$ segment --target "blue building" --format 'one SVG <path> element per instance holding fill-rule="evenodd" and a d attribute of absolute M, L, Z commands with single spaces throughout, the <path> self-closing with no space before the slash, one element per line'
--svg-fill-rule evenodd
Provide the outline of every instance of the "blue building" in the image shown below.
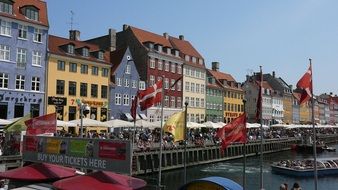
<path fill-rule="evenodd" d="M 2 0 L 0 3 L 0 88 L 0 119 L 9 119 L 23 116 L 30 113 L 34 116 L 42 115 L 46 112 L 44 110 L 45 98 L 45 74 L 48 31 L 49 27 L 47 13 L 47 7 L 46 2 L 39 0 Z"/>
<path fill-rule="evenodd" d="M 130 113 L 131 104 L 138 90 L 145 90 L 145 82 L 140 80 L 139 74 L 137 70 L 130 52 L 129 48 L 123 48 L 115 51 L 111 52 L 111 60 L 112 66 L 111 75 L 112 83 L 110 86 L 110 97 L 109 101 L 110 117 L 116 119 L 121 119 L 129 121 L 133 120 Z M 137 109 L 138 117 L 143 119 L 147 119 L 144 113 Z"/>

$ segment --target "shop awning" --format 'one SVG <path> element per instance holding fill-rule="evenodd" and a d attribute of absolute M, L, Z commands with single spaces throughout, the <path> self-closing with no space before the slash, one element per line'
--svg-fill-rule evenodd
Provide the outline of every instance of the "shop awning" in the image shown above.
<path fill-rule="evenodd" d="M 77 175 L 76 170 L 72 168 L 65 167 L 52 164 L 42 163 L 35 163 L 30 165 L 10 170 L 0 173 L 0 179 L 6 179 L 22 181 L 44 181 L 57 180 L 70 177 Z"/>
<path fill-rule="evenodd" d="M 130 113 L 124 113 L 124 114 L 126 117 L 128 121 L 133 121 L 133 118 Z"/>
<path fill-rule="evenodd" d="M 138 189 L 142 188 L 146 186 L 146 182 L 140 179 L 111 172 L 101 171 L 91 173 L 82 176 L 78 176 L 57 181 L 52 185 L 58 189 L 66 190 L 83 189 L 88 189 L 89 186 L 91 190 L 127 190 Z"/>
<path fill-rule="evenodd" d="M 141 114 L 138 115 L 141 117 L 141 119 L 146 120 L 148 119 L 146 115 L 141 113 Z"/>

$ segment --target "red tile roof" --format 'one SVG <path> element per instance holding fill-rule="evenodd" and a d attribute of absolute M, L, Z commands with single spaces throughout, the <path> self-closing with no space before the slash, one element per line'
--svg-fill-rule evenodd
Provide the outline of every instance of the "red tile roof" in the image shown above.
<path fill-rule="evenodd" d="M 104 55 L 104 60 L 101 60 L 90 54 L 89 53 L 89 57 L 85 57 L 79 54 L 75 51 L 75 54 L 70 54 L 65 51 L 62 47 L 62 46 L 70 44 L 70 43 L 75 45 L 75 49 L 82 47 L 87 47 L 89 48 L 89 52 L 95 52 L 101 50 L 99 46 L 85 42 L 80 41 L 76 41 L 64 38 L 51 35 L 49 35 L 48 48 L 50 53 L 64 56 L 71 57 L 79 59 L 92 61 L 106 64 L 110 64 L 109 59 L 110 61 L 110 57 L 109 52 L 105 52 Z"/>
<path fill-rule="evenodd" d="M 116 70 L 120 64 L 122 59 L 126 52 L 127 48 L 123 47 L 125 48 L 118 49 L 112 52 L 111 51 L 110 58 L 112 64 L 111 75 L 114 75 Z"/>
<path fill-rule="evenodd" d="M 16 19 L 23 21 L 32 23 L 48 27 L 49 25 L 48 21 L 47 8 L 46 2 L 41 0 L 13 0 L 13 15 L 6 13 L 0 12 L 0 16 Z M 35 21 L 27 18 L 25 15 L 20 12 L 20 8 L 24 7 L 25 6 L 31 6 L 29 5 L 35 6 L 39 11 L 39 21 Z"/>
<path fill-rule="evenodd" d="M 230 82 L 231 81 L 236 82 L 234 78 L 229 74 L 221 72 L 208 69 L 206 70 L 218 80 L 226 80 Z"/>
<path fill-rule="evenodd" d="M 199 53 L 191 44 L 189 41 L 178 39 L 174 37 L 170 36 L 169 39 L 174 48 L 179 50 L 185 55 L 187 55 L 202 59 L 204 59 L 203 58 Z"/>
<path fill-rule="evenodd" d="M 273 90 L 273 89 L 267 81 L 263 81 L 262 84 L 262 85 L 264 89 L 268 89 Z"/>
<path fill-rule="evenodd" d="M 293 96 L 299 101 L 300 100 L 301 94 L 296 92 L 293 92 Z"/>
<path fill-rule="evenodd" d="M 160 44 L 164 46 L 162 47 L 168 47 L 172 48 L 172 46 L 168 39 L 167 40 L 164 36 L 160 35 L 147 31 L 140 29 L 135 27 L 129 26 L 130 30 L 133 32 L 136 37 L 141 43 L 148 42 L 152 42 L 156 44 Z"/>

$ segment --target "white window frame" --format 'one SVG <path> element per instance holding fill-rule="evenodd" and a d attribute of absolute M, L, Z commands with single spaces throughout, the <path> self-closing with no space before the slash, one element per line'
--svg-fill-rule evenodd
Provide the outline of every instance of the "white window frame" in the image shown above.
<path fill-rule="evenodd" d="M 89 49 L 87 48 L 82 48 L 82 56 L 87 57 L 89 56 Z"/>
<path fill-rule="evenodd" d="M 175 108 L 176 106 L 176 100 L 175 96 L 171 96 L 170 99 L 170 107 Z"/>
<path fill-rule="evenodd" d="M 185 92 L 190 92 L 190 82 L 185 82 Z"/>
<path fill-rule="evenodd" d="M 137 81 L 136 80 L 132 80 L 132 88 L 137 88 Z"/>
<path fill-rule="evenodd" d="M 38 43 L 42 43 L 42 29 L 34 28 L 33 41 L 34 42 Z"/>
<path fill-rule="evenodd" d="M 125 78 L 124 81 L 124 87 L 129 87 L 130 86 L 129 79 Z"/>
<path fill-rule="evenodd" d="M 177 72 L 175 71 L 176 69 L 176 63 L 173 63 L 172 61 L 171 66 L 171 72 L 173 73 Z"/>
<path fill-rule="evenodd" d="M 195 83 L 191 83 L 191 90 L 189 90 L 193 93 L 195 93 Z"/>
<path fill-rule="evenodd" d="M 18 39 L 22 39 L 27 40 L 28 38 L 28 27 L 26 25 L 22 25 L 20 23 L 18 26 Z"/>
<path fill-rule="evenodd" d="M 145 90 L 145 81 L 139 81 L 139 90 Z"/>
<path fill-rule="evenodd" d="M 21 48 L 17 48 L 17 66 L 20 67 L 25 67 L 27 62 L 27 49 Z"/>
<path fill-rule="evenodd" d="M 0 89 L 8 89 L 9 76 L 8 73 L 0 73 Z"/>
<path fill-rule="evenodd" d="M 177 91 L 181 91 L 182 89 L 182 85 L 181 81 L 178 81 L 177 84 Z"/>
<path fill-rule="evenodd" d="M 165 61 L 165 71 L 169 72 L 169 62 L 167 61 Z"/>
<path fill-rule="evenodd" d="M 131 72 L 131 65 L 127 64 L 125 69 L 125 73 L 128 74 L 132 73 Z"/>
<path fill-rule="evenodd" d="M 13 5 L 8 3 L 0 2 L 0 12 L 11 14 L 13 14 Z M 5 9 L 6 8 L 8 9 Z"/>
<path fill-rule="evenodd" d="M 121 94 L 117 93 L 115 93 L 115 105 L 121 105 Z"/>
<path fill-rule="evenodd" d="M 178 74 L 182 74 L 182 67 L 183 66 L 179 65 L 177 67 L 177 72 Z"/>
<path fill-rule="evenodd" d="M 200 93 L 200 84 L 196 84 L 196 93 Z"/>
<path fill-rule="evenodd" d="M 176 79 L 171 79 L 171 86 L 172 86 L 171 90 L 175 90 L 175 84 L 174 86 L 175 80 Z"/>
<path fill-rule="evenodd" d="M 149 67 L 153 69 L 155 69 L 155 59 L 153 58 L 149 58 Z"/>
<path fill-rule="evenodd" d="M 196 98 L 192 97 L 190 99 L 190 107 L 195 107 L 195 99 Z"/>
<path fill-rule="evenodd" d="M 67 47 L 67 52 L 70 54 L 74 54 L 74 50 L 75 48 L 73 44 L 68 44 Z"/>
<path fill-rule="evenodd" d="M 129 106 L 129 94 L 123 94 L 123 105 L 125 106 Z"/>
<path fill-rule="evenodd" d="M 205 90 L 205 85 L 203 84 L 201 84 L 201 94 L 204 94 Z"/>
<path fill-rule="evenodd" d="M 16 81 L 15 85 L 15 89 L 18 90 L 24 90 L 25 88 L 25 76 L 23 75 L 16 75 L 16 80 L 14 81 Z M 17 82 L 18 84 L 20 86 L 17 86 Z"/>
<path fill-rule="evenodd" d="M 11 37 L 11 27 L 12 23 L 9 21 L 3 20 L 3 18 L 0 22 L 1 22 L 0 29 L 0 35 L 7 36 Z"/>
<path fill-rule="evenodd" d="M 196 98 L 196 107 L 199 108 L 200 106 L 200 98 Z"/>
<path fill-rule="evenodd" d="M 121 86 L 122 85 L 121 78 L 117 77 L 116 78 L 116 84 L 117 86 Z"/>
<path fill-rule="evenodd" d="M 201 98 L 200 102 L 201 108 L 204 108 L 205 102 L 203 98 Z"/>
<path fill-rule="evenodd" d="M 42 64 L 42 53 L 39 51 L 33 51 L 32 54 L 32 65 L 37 66 L 41 66 Z"/>
<path fill-rule="evenodd" d="M 153 86 L 155 83 L 155 79 L 154 75 L 150 75 L 149 82 L 149 86 Z"/>
<path fill-rule="evenodd" d="M 182 104 L 181 99 L 181 97 L 177 97 L 177 108 L 181 108 Z"/>
<path fill-rule="evenodd" d="M 158 66 L 158 70 L 163 70 L 163 62 L 162 61 L 158 59 L 158 64 L 157 62 Z"/>
<path fill-rule="evenodd" d="M 10 61 L 10 46 L 4 45 L 1 44 L 0 47 L 0 60 L 3 61 Z"/>
<path fill-rule="evenodd" d="M 169 96 L 165 96 L 164 101 L 164 105 L 165 107 L 169 107 Z"/>
<path fill-rule="evenodd" d="M 32 79 L 32 85 L 31 89 L 32 91 L 36 91 L 36 92 L 40 91 L 40 77 L 33 76 Z"/>
<path fill-rule="evenodd" d="M 192 57 L 192 62 L 194 63 L 198 62 L 197 61 L 196 57 Z"/>
<path fill-rule="evenodd" d="M 165 78 L 164 84 L 164 88 L 167 89 L 169 88 L 169 79 L 167 78 Z"/>

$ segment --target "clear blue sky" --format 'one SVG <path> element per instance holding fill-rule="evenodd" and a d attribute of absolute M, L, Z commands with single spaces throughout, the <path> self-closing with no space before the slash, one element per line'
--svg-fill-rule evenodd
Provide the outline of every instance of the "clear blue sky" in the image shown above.
<path fill-rule="evenodd" d="M 298 80 L 307 70 L 309 63 L 308 59 L 312 58 L 314 78 L 314 90 L 315 94 L 332 92 L 338 95 L 338 43 L 338 0 L 285 0 L 281 1 L 261 0 L 172 0 L 168 1 L 150 0 L 122 0 L 118 1 L 106 0 L 47 0 L 50 29 L 48 33 L 59 36 L 68 37 L 68 32 L 70 28 L 70 11 L 74 11 L 74 29 L 80 30 L 82 40 L 108 34 L 108 28 L 113 28 L 118 31 L 122 31 L 122 25 L 127 24 L 159 34 L 166 32 L 173 36 L 184 35 L 204 57 L 208 68 L 211 68 L 211 61 L 217 61 L 221 63 L 221 71 L 231 74 L 238 81 L 242 83 L 245 79 L 245 75 L 259 70 L 259 65 L 263 66 L 263 73 L 276 71 L 276 75 L 281 77 L 287 82 L 295 86 Z"/>

